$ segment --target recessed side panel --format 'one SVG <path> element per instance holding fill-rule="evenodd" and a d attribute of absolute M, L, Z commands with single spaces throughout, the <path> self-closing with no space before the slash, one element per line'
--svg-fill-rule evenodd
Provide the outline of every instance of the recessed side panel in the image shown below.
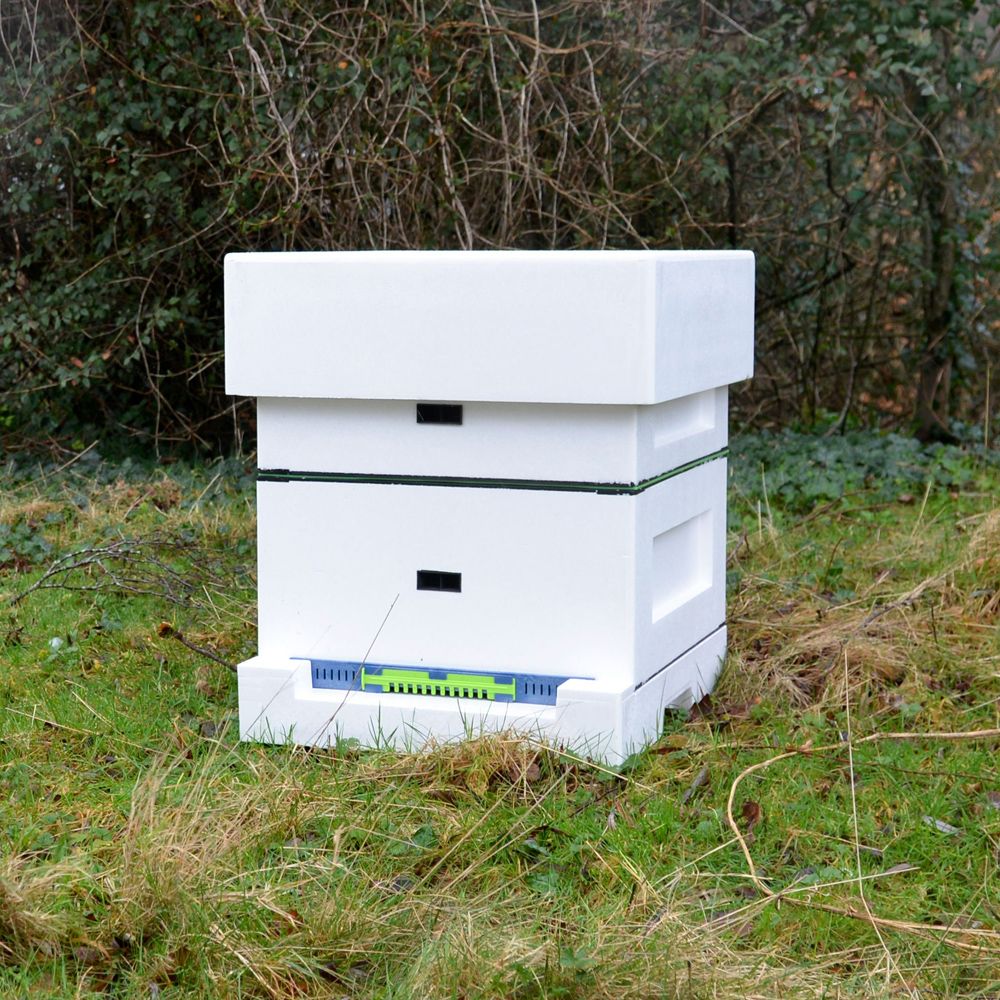
<path fill-rule="evenodd" d="M 706 510 L 662 531 L 653 538 L 650 581 L 651 587 L 651 624 L 655 625 L 692 600 L 711 588 L 713 581 L 712 549 L 713 541 L 713 510 Z"/>
<path fill-rule="evenodd" d="M 640 407 L 622 406 L 473 403 L 426 404 L 419 401 L 301 399 L 264 397 L 258 401 L 258 463 L 261 469 L 412 475 L 433 475 L 631 483 L 637 481 L 637 424 Z M 461 417 L 454 410 L 461 405 Z"/>
<path fill-rule="evenodd" d="M 648 490 L 638 497 L 636 554 L 637 576 L 636 628 L 638 633 L 636 683 L 645 680 L 725 622 L 725 577 L 726 461 L 719 458 Z"/>
<path fill-rule="evenodd" d="M 670 469 L 674 469 L 725 448 L 728 440 L 728 387 L 718 387 L 651 406 L 637 408 L 637 463 L 639 480 L 650 478 Z"/>
<path fill-rule="evenodd" d="M 258 484 L 259 578 L 259 646 L 262 655 L 423 667 L 596 678 L 621 682 L 633 675 L 635 582 L 633 553 L 635 497 L 417 486 L 299 482 Z M 424 573 L 439 574 L 430 581 L 450 585 L 421 589 Z"/>

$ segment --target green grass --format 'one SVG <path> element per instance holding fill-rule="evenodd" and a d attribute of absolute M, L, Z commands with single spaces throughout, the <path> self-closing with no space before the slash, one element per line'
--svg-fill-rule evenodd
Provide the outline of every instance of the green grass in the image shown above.
<path fill-rule="evenodd" d="M 491 997 L 995 997 L 1000 991 L 1000 778 L 997 737 L 861 742 L 873 733 L 968 733 L 1000 727 L 1000 511 L 992 455 L 921 449 L 894 439 L 811 439 L 788 435 L 736 441 L 731 501 L 729 662 L 717 692 L 691 713 L 671 716 L 661 741 L 617 770 L 596 766 L 567 753 L 501 735 L 409 755 L 344 746 L 322 752 L 241 744 L 236 739 L 234 674 L 195 647 L 231 663 L 255 650 L 253 492 L 249 476 L 234 462 L 201 469 L 112 467 L 85 458 L 60 471 L 10 463 L 0 511 L 0 997 Z M 755 881 L 725 811 L 735 781 L 734 816 L 759 880 Z M 42 576 L 56 561 L 86 549 L 71 572 Z M 748 768 L 793 753 L 739 779 Z"/>

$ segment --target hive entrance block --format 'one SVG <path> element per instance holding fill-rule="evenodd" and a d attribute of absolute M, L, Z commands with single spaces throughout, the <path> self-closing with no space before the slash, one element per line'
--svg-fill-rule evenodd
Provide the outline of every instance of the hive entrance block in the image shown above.
<path fill-rule="evenodd" d="M 539 705 L 555 705 L 558 687 L 571 678 L 551 675 L 498 674 L 470 671 L 462 672 L 369 664 L 311 660 L 311 679 L 313 687 L 347 691 L 354 690 L 451 698 L 465 698 Z"/>

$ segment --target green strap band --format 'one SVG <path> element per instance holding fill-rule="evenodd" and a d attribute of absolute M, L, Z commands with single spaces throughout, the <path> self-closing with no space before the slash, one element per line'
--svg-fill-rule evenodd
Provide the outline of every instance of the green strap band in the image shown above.
<path fill-rule="evenodd" d="M 464 477 L 314 472 L 279 469 L 258 470 L 258 482 L 319 482 L 477 488 L 550 491 L 563 492 L 584 492 L 615 495 L 634 495 L 700 466 L 727 456 L 728 448 L 722 449 L 635 484 L 516 479 L 495 479 Z"/>

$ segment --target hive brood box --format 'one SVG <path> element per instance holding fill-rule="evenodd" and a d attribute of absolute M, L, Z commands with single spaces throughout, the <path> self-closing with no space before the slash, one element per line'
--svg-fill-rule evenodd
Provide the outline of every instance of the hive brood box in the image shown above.
<path fill-rule="evenodd" d="M 239 667 L 240 728 L 244 738 L 324 745 L 341 737 L 410 746 L 497 728 L 538 734 L 602 759 L 618 760 L 658 735 L 666 706 L 691 704 L 713 685 L 725 648 L 726 387 L 752 372 L 754 263 L 750 252 L 372 252 L 229 254 L 225 266 L 227 391 L 258 397 L 259 653 Z"/>

